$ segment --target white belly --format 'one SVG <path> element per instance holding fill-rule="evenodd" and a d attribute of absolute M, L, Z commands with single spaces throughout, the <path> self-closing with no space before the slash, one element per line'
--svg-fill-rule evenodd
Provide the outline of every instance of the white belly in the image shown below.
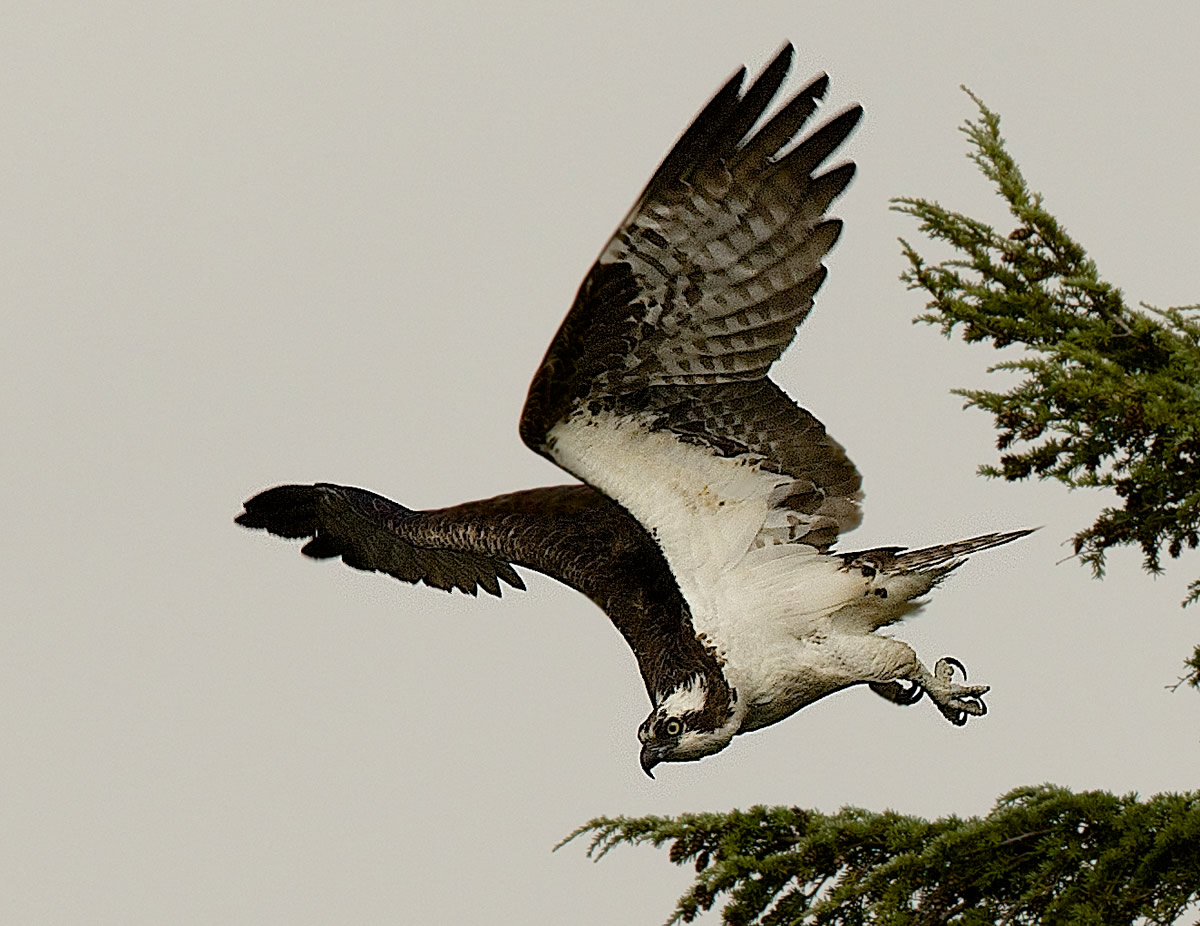
<path fill-rule="evenodd" d="M 912 607 L 901 598 L 883 599 L 873 594 L 874 584 L 857 570 L 843 571 L 841 558 L 826 556 L 802 545 L 779 545 L 751 550 L 741 562 L 716 579 L 708 597 L 711 609 L 693 609 L 693 624 L 724 661 L 723 672 L 747 704 L 742 729 L 753 729 L 774 723 L 822 697 L 862 681 L 893 676 L 912 650 L 872 633 Z"/>

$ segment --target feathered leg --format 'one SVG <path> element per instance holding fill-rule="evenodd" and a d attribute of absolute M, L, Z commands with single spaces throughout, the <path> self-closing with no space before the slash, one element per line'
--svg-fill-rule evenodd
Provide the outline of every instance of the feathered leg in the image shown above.
<path fill-rule="evenodd" d="M 951 657 L 940 658 L 931 671 L 923 665 L 909 645 L 896 639 L 872 635 L 855 636 L 853 645 L 844 649 L 855 654 L 851 664 L 844 666 L 847 671 L 857 673 L 857 680 L 868 684 L 875 693 L 892 702 L 901 705 L 916 704 L 926 693 L 947 720 L 960 727 L 972 716 L 983 716 L 987 710 L 982 698 L 991 688 L 985 685 L 966 685 L 954 681 L 955 669 L 961 673 L 965 682 L 966 670 L 959 661 Z"/>

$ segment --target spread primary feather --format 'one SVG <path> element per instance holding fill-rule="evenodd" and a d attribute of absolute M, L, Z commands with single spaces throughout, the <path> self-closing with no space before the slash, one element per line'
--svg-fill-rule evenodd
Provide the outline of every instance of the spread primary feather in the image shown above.
<path fill-rule="evenodd" d="M 501 584 L 524 587 L 514 565 L 548 574 L 587 595 L 606 612 L 635 655 L 653 708 L 639 729 L 641 767 L 700 758 L 725 748 L 736 734 L 777 722 L 824 695 L 861 683 L 900 705 L 926 696 L 955 725 L 984 713 L 986 686 L 965 684 L 960 662 L 946 657 L 928 669 L 908 645 L 877 632 L 902 618 L 969 553 L 1012 541 L 1029 531 L 1010 531 L 907 552 L 899 546 L 839 554 L 833 544 L 860 521 L 861 477 L 841 446 L 766 376 L 809 312 L 827 272 L 823 263 L 842 226 L 827 210 L 853 177 L 853 164 L 826 165 L 862 116 L 854 105 L 805 133 L 829 82 L 822 74 L 768 115 L 793 58 L 790 44 L 746 88 L 743 68 L 722 87 L 673 147 L 597 259 L 534 376 L 520 422 L 521 438 L 584 484 L 534 489 L 432 511 L 414 511 L 365 490 L 325 483 L 274 487 L 248 500 L 237 522 L 290 538 L 309 538 L 302 552 L 443 589 L 500 594 Z"/>

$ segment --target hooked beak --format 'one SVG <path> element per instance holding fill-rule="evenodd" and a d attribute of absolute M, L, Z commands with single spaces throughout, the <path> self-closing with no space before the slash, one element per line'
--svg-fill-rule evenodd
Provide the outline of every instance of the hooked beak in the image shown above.
<path fill-rule="evenodd" d="M 663 752 L 661 747 L 656 747 L 648 744 L 642 747 L 640 754 L 640 764 L 643 771 L 653 780 L 652 768 L 663 761 Z"/>

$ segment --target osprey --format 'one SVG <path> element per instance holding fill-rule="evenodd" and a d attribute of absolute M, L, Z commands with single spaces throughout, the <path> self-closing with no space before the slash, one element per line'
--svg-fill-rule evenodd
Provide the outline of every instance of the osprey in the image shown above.
<path fill-rule="evenodd" d="M 862 116 L 854 105 L 795 142 L 828 87 L 822 74 L 763 120 L 789 69 L 793 50 L 789 44 L 743 92 L 744 67 L 720 89 L 670 151 L 587 275 L 532 381 L 518 430 L 525 443 L 584 483 L 537 488 L 436 510 L 415 511 L 363 489 L 324 483 L 273 487 L 247 500 L 236 522 L 287 538 L 310 538 L 301 552 L 445 590 L 501 594 L 501 583 L 524 589 L 514 565 L 544 573 L 581 592 L 602 608 L 633 650 L 653 708 L 639 729 L 641 767 L 698 759 L 724 749 L 735 735 L 778 722 L 826 695 L 862 682 L 895 704 L 915 704 L 924 694 L 956 726 L 985 713 L 985 685 L 966 684 L 962 663 L 945 657 L 928 669 L 907 644 L 876 632 L 903 617 L 968 554 L 1014 540 L 1029 531 L 1000 532 L 911 551 L 895 546 L 839 554 L 833 543 L 860 522 L 861 475 L 814 415 L 796 406 L 766 374 L 809 311 L 827 272 L 821 262 L 838 238 L 842 223 L 826 212 L 854 174 L 853 163 L 820 170 Z"/>

